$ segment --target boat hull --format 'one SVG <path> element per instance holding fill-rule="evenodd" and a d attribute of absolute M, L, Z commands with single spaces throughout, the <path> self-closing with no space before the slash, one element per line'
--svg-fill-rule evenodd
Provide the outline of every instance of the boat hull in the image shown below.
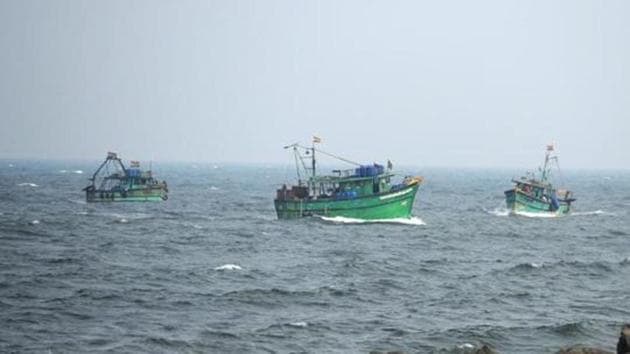
<path fill-rule="evenodd" d="M 571 209 L 571 203 L 564 200 L 558 200 L 559 205 L 557 210 L 553 210 L 551 202 L 544 201 L 540 199 L 532 197 L 518 190 L 511 189 L 505 192 L 506 202 L 507 207 L 512 214 L 523 214 L 527 215 L 529 214 L 545 216 L 562 216 L 568 214 Z"/>
<path fill-rule="evenodd" d="M 337 200 L 329 198 L 322 198 L 314 200 L 307 199 L 275 200 L 274 203 L 276 212 L 279 219 L 292 219 L 311 216 L 342 217 L 369 220 L 405 218 L 410 218 L 413 204 L 420 184 L 414 184 L 402 188 L 396 191 L 351 199 L 345 199 Z"/>
<path fill-rule="evenodd" d="M 86 191 L 86 198 L 87 202 L 155 202 L 167 200 L 167 191 L 162 188 L 146 188 L 144 189 L 136 189 L 125 192 L 121 191 L 108 191 L 90 190 Z"/>

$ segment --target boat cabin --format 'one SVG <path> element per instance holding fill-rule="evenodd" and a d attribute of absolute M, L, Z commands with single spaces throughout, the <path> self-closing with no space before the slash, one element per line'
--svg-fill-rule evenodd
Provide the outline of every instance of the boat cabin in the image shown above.
<path fill-rule="evenodd" d="M 558 198 L 565 200 L 570 200 L 571 192 L 565 189 L 557 190 L 552 187 L 550 183 L 544 183 L 538 180 L 534 179 L 527 179 L 524 177 L 520 180 L 512 180 L 516 184 L 515 188 L 525 194 L 533 198 L 539 199 L 545 201 L 552 200 Z"/>
<path fill-rule="evenodd" d="M 334 170 L 332 175 L 311 177 L 304 183 L 300 183 L 296 186 L 292 186 L 289 190 L 285 185 L 280 189 L 277 190 L 277 200 L 300 199 L 322 199 L 327 198 L 338 199 L 352 199 L 387 192 L 391 190 L 390 182 L 393 174 L 385 170 L 382 165 L 375 164 L 373 165 L 362 165 L 356 169 L 342 170 Z"/>

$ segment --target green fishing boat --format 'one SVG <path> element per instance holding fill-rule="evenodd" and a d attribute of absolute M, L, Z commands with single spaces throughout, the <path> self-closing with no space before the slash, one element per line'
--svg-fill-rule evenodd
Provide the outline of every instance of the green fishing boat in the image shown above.
<path fill-rule="evenodd" d="M 154 178 L 151 171 L 141 171 L 139 162 L 132 160 L 128 169 L 116 153 L 109 152 L 105 160 L 96 171 L 90 179 L 91 183 L 82 190 L 86 192 L 86 198 L 87 202 L 134 202 L 157 201 L 167 200 L 168 189 L 165 181 L 159 182 Z"/>
<path fill-rule="evenodd" d="M 551 182 L 551 162 L 555 161 L 557 166 L 558 156 L 552 156 L 554 149 L 553 145 L 548 145 L 543 166 L 540 170 L 541 174 L 539 178 L 532 174 L 520 178 L 511 180 L 515 185 L 513 189 L 508 190 L 504 192 L 506 199 L 507 207 L 512 214 L 539 216 L 560 216 L 568 214 L 571 210 L 571 205 L 576 199 L 572 197 L 572 192 L 565 189 L 556 189 Z"/>
<path fill-rule="evenodd" d="M 284 185 L 278 190 L 274 203 L 278 219 L 291 219 L 309 216 L 340 217 L 365 220 L 382 220 L 404 218 L 410 218 L 415 197 L 422 180 L 422 177 L 405 177 L 399 184 L 392 184 L 395 175 L 392 171 L 392 164 L 388 161 L 387 168 L 378 164 L 362 165 L 315 148 L 314 144 L 320 141 L 315 137 L 313 146 L 309 148 L 296 144 L 285 147 L 285 149 L 292 148 L 294 153 L 298 178 L 297 184 L 290 187 Z M 356 166 L 356 168 L 341 170 L 333 170 L 331 175 L 317 175 L 316 153 L 320 153 Z"/>

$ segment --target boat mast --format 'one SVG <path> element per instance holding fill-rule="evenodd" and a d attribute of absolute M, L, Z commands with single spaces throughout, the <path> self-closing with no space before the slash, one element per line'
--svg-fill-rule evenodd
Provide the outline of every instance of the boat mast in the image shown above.
<path fill-rule="evenodd" d="M 298 160 L 299 158 L 299 153 L 297 149 L 297 145 L 293 145 L 294 154 L 296 170 L 298 179 L 298 183 L 300 186 L 302 182 L 301 177 L 300 169 Z"/>
<path fill-rule="evenodd" d="M 312 143 L 312 149 L 311 147 L 312 153 L 312 157 L 311 155 L 312 161 L 312 177 L 315 177 L 316 175 L 316 166 L 315 149 L 314 144 L 315 142 Z"/>
<path fill-rule="evenodd" d="M 108 152 L 107 156 L 104 162 L 102 162 L 100 166 L 98 168 L 93 174 L 91 178 L 89 179 L 92 183 L 93 186 L 94 184 L 96 179 L 100 172 L 110 161 L 114 161 L 118 162 L 124 172 L 126 172 L 126 169 L 120 158 L 118 158 L 117 154 L 113 152 Z"/>
<path fill-rule="evenodd" d="M 302 179 L 300 165 L 304 172 L 305 178 L 309 176 L 309 171 L 312 178 L 316 177 L 317 169 L 316 151 L 326 156 L 357 166 L 361 165 L 358 163 L 316 148 L 315 147 L 315 143 L 321 143 L 321 139 L 317 136 L 313 137 L 311 148 L 297 143 L 284 146 L 284 149 L 292 148 L 293 149 L 297 175 L 299 184 L 302 185 Z M 311 164 L 310 169 L 307 165 L 308 161 L 304 161 L 309 158 L 311 159 Z M 301 151 L 302 151 L 306 154 L 302 155 Z M 307 184 L 309 183 L 307 179 Z"/>
<path fill-rule="evenodd" d="M 293 149 L 296 171 L 297 176 L 298 180 L 298 185 L 302 185 L 302 178 L 300 169 L 300 165 L 301 163 L 303 169 L 304 169 L 306 175 L 308 175 L 308 169 L 305 164 L 304 159 L 304 158 L 301 154 L 298 148 L 304 148 L 297 143 L 295 143 L 290 145 L 284 146 L 284 149 L 292 148 Z"/>
<path fill-rule="evenodd" d="M 549 144 L 551 145 L 547 145 L 547 148 L 545 156 L 545 160 L 542 173 L 542 181 L 546 181 L 546 180 L 548 176 L 548 165 L 550 157 L 550 154 L 554 151 L 554 147 L 553 144 Z"/>

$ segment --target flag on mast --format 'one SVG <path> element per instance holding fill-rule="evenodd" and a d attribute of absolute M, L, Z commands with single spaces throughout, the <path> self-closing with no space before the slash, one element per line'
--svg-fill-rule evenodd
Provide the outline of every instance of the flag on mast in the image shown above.
<path fill-rule="evenodd" d="M 321 138 L 317 136 L 313 136 L 313 143 L 321 143 Z"/>

